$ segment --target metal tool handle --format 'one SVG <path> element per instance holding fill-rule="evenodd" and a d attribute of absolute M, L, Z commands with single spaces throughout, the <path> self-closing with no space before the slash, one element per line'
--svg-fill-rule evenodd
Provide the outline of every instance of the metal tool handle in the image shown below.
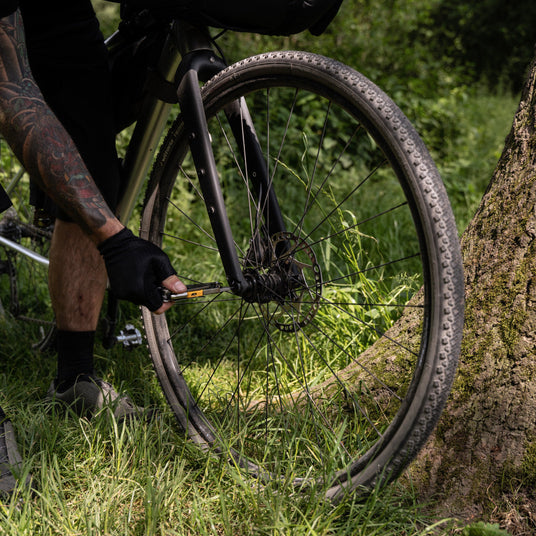
<path fill-rule="evenodd" d="M 187 299 L 198 298 L 208 295 L 224 292 L 231 292 L 231 287 L 223 287 L 221 283 L 214 282 L 203 284 L 187 285 L 187 291 L 182 293 L 173 293 L 169 290 L 165 288 L 161 288 L 162 298 L 165 303 L 179 301 Z"/>

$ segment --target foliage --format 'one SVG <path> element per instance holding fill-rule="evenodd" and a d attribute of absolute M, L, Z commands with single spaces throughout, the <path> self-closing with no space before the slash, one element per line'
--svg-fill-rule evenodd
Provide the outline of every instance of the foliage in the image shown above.
<path fill-rule="evenodd" d="M 460 233 L 465 228 L 475 211 L 499 157 L 517 104 L 517 97 L 505 92 L 491 94 L 487 88 L 469 83 L 471 79 L 467 77 L 466 65 L 453 62 L 447 49 L 442 55 L 440 41 L 443 31 L 435 20 L 441 3 L 437 0 L 424 0 L 416 8 L 413 0 L 401 0 L 386 2 L 373 2 L 369 0 L 344 1 L 338 16 L 322 36 L 312 38 L 307 32 L 296 36 L 278 38 L 246 34 L 226 34 L 219 41 L 231 61 L 262 51 L 280 49 L 306 49 L 338 59 L 362 72 L 388 93 L 413 123 L 424 140 L 439 168 L 451 199 Z"/>
<path fill-rule="evenodd" d="M 517 91 L 521 89 L 528 65 L 533 56 L 536 39 L 536 4 L 530 0 L 522 0 L 514 3 L 503 0 L 482 0 L 478 2 L 468 2 L 464 0 L 442 0 L 433 10 L 430 16 L 430 28 L 437 38 L 430 48 L 430 52 L 436 57 L 450 58 L 451 66 L 461 66 L 466 76 L 471 80 L 485 80 L 491 87 L 496 88 L 502 85 Z"/>
<path fill-rule="evenodd" d="M 116 30 L 119 20 L 119 5 L 113 1 L 105 0 L 92 0 L 92 3 L 99 19 L 101 27 L 101 30 L 105 36 L 109 36 Z"/>
<path fill-rule="evenodd" d="M 464 528 L 462 532 L 462 536 L 508 536 L 508 532 L 501 529 L 498 524 L 490 524 L 482 522 L 478 522 Z"/>
<path fill-rule="evenodd" d="M 0 324 L 1 347 L 0 374 L 2 381 L 0 404 L 9 414 L 15 425 L 19 447 L 24 459 L 24 471 L 32 473 L 35 491 L 21 490 L 20 498 L 0 507 L 1 533 L 9 535 L 163 535 L 239 535 L 262 534 L 389 536 L 439 534 L 428 530 L 430 522 L 424 509 L 406 488 L 398 484 L 364 499 L 356 495 L 347 497 L 338 505 L 328 504 L 312 494 L 298 495 L 289 487 L 260 487 L 223 461 L 206 456 L 184 439 L 164 401 L 144 348 L 128 352 L 119 346 L 107 352 L 98 346 L 97 365 L 104 377 L 122 389 L 127 389 L 138 404 L 157 406 L 160 412 L 158 420 L 133 426 L 117 423 L 109 411 L 103 411 L 89 421 L 42 401 L 55 367 L 52 356 L 35 355 L 27 343 L 27 325 L 5 318 Z M 432 524 L 446 529 L 453 524 L 446 520 Z"/>

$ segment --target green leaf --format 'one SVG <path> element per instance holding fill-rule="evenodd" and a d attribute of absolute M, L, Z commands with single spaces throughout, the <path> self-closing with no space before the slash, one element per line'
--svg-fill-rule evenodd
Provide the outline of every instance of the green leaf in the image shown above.
<path fill-rule="evenodd" d="M 468 526 L 463 529 L 462 536 L 509 536 L 509 533 L 501 529 L 498 524 L 490 524 L 482 522 L 478 522 Z"/>

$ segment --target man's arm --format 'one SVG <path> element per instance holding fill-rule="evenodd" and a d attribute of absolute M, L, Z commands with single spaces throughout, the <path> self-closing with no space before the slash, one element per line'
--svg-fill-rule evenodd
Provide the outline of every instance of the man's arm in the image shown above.
<path fill-rule="evenodd" d="M 184 292 L 187 288 L 178 279 L 166 255 L 154 245 L 133 235 L 122 225 L 109 208 L 89 173 L 73 141 L 46 103 L 31 73 L 26 51 L 21 14 L 17 11 L 10 16 L 0 19 L 0 131 L 34 181 L 68 214 L 77 222 L 99 248 L 105 263 L 111 287 L 117 297 L 147 306 L 158 313 L 165 311 L 171 304 L 163 304 L 158 287 L 162 285 L 175 292 Z"/>
<path fill-rule="evenodd" d="M 95 243 L 99 243 L 119 231 L 123 227 L 108 207 L 83 162 L 72 140 L 46 103 L 32 76 L 27 58 L 22 20 L 18 11 L 0 21 L 0 128 L 2 134 L 34 181 L 85 230 Z"/>

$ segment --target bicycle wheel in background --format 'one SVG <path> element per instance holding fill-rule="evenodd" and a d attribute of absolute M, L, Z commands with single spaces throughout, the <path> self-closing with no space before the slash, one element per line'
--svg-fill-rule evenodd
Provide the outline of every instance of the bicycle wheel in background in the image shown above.
<path fill-rule="evenodd" d="M 449 392 L 456 367 L 462 331 L 463 303 L 463 277 L 456 228 L 442 182 L 426 149 L 406 118 L 384 93 L 357 72 L 334 61 L 306 53 L 285 52 L 262 55 L 235 64 L 210 81 L 202 92 L 234 240 L 245 274 L 267 288 L 246 301 L 228 292 L 180 301 L 164 317 L 143 313 L 152 359 L 167 398 L 178 419 L 194 441 L 226 456 L 258 477 L 322 485 L 326 496 L 337 499 L 347 490 L 393 480 L 415 456 L 435 426 Z M 142 235 L 163 246 L 186 284 L 226 282 L 187 146 L 187 135 L 179 118 L 168 135 L 153 171 L 142 221 Z M 249 133 L 231 133 L 223 109 L 240 96 L 248 103 L 286 229 L 271 235 L 247 165 L 239 147 Z"/>
<path fill-rule="evenodd" d="M 17 319 L 26 321 L 29 342 L 37 349 L 47 350 L 53 342 L 55 332 L 53 315 L 48 290 L 48 265 L 43 263 L 47 259 L 54 221 L 43 212 L 37 211 L 30 204 L 30 180 L 4 140 L 0 138 L 0 180 L 9 193 L 13 206 L 0 215 L 0 301 L 4 314 L 8 313 Z M 21 252 L 20 247 L 30 250 L 36 255 L 31 258 Z M 15 243 L 18 250 L 5 244 L 5 240 Z"/>

